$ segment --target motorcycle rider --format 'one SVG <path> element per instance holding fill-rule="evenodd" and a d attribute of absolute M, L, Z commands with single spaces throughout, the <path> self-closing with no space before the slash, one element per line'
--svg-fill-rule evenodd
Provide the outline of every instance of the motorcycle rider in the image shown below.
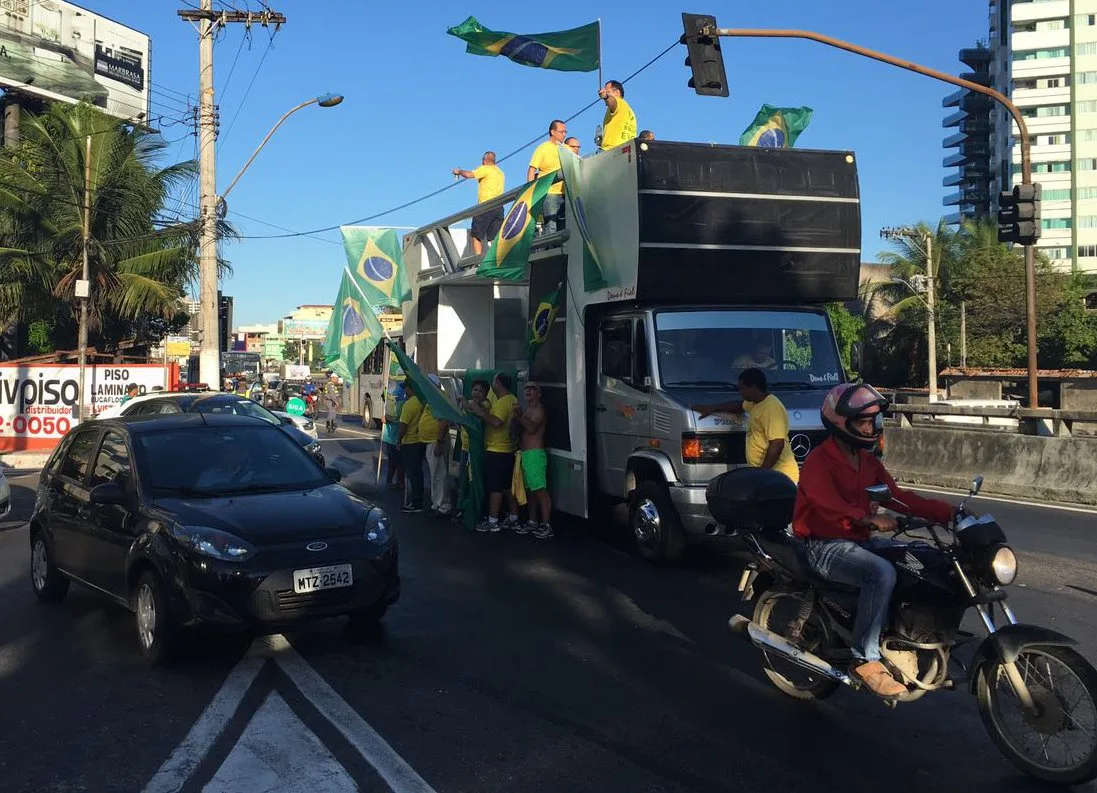
<path fill-rule="evenodd" d="M 906 687 L 895 679 L 881 661 L 880 634 L 886 620 L 896 580 L 895 567 L 872 550 L 895 542 L 891 539 L 871 536 L 873 531 L 892 532 L 897 528 L 895 517 L 874 513 L 865 488 L 883 483 L 906 508 L 893 502 L 887 507 L 947 525 L 953 516 L 953 507 L 945 501 L 923 498 L 908 490 L 900 489 L 873 452 L 883 433 L 883 415 L 890 402 L 869 385 L 848 383 L 835 386 L 824 399 L 820 417 L 830 436 L 808 455 L 801 470 L 792 526 L 796 535 L 804 540 L 810 566 L 821 578 L 860 588 L 854 631 L 852 675 L 880 697 L 893 698 L 906 692 Z"/>

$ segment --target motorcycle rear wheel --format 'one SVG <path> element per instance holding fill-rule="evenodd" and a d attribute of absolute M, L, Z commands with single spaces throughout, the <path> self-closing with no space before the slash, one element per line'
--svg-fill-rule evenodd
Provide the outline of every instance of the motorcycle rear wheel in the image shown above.
<path fill-rule="evenodd" d="M 835 693 L 841 684 L 783 659 L 762 649 L 764 671 L 772 683 L 786 695 L 805 701 L 822 701 Z M 759 626 L 792 641 L 790 624 L 796 617 L 803 599 L 803 593 L 782 589 L 774 589 L 761 594 L 756 603 L 753 620 Z M 817 654 L 830 643 L 830 633 L 816 608 L 804 626 L 800 640 L 793 643 L 802 649 Z"/>
<path fill-rule="evenodd" d="M 1097 779 L 1097 671 L 1079 654 L 1070 648 L 1049 646 L 1032 646 L 1022 649 L 1016 664 L 1040 711 L 1034 715 L 1026 714 L 1021 707 L 1000 663 L 985 664 L 978 672 L 976 690 L 979 710 L 985 727 L 1001 752 L 1020 770 L 1036 778 L 1063 785 L 1078 785 Z M 1081 737 L 1077 751 L 1069 751 L 1068 738 Z"/>

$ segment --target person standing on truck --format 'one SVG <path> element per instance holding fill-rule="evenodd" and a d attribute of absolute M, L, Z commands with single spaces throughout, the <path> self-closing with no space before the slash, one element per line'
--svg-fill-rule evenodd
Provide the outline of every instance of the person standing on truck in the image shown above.
<path fill-rule="evenodd" d="M 555 119 L 550 123 L 547 140 L 541 143 L 533 152 L 527 172 L 527 182 L 561 169 L 559 148 L 567 135 L 565 121 Z M 564 227 L 564 208 L 563 181 L 556 181 L 549 189 L 543 200 L 542 208 L 543 224 L 542 233 L 546 234 L 561 231 Z"/>
<path fill-rule="evenodd" d="M 541 389 L 536 383 L 528 382 L 525 387 L 527 407 L 524 413 L 516 403 L 514 412 L 521 429 L 521 467 L 528 499 L 529 522 L 515 531 L 519 533 L 528 533 L 539 539 L 547 539 L 553 536 L 551 525 L 551 501 L 547 488 L 547 455 L 544 442 L 546 419 L 544 407 L 541 401 Z"/>
<path fill-rule="evenodd" d="M 739 375 L 738 384 L 742 400 L 710 405 L 696 405 L 691 408 L 697 411 L 701 419 L 718 412 L 736 414 L 745 413 L 749 416 L 746 433 L 746 458 L 748 466 L 777 470 L 789 477 L 796 484 L 799 480 L 799 469 L 788 441 L 789 424 L 787 410 L 776 396 L 768 392 L 768 385 L 765 373 L 757 368 L 748 368 Z"/>
<path fill-rule="evenodd" d="M 566 138 L 563 145 L 571 151 L 577 156 L 581 156 L 580 153 L 581 145 L 579 140 L 575 137 L 571 136 Z"/>
<path fill-rule="evenodd" d="M 482 157 L 482 164 L 474 170 L 453 169 L 452 173 L 463 178 L 477 180 L 477 203 L 483 203 L 500 195 L 505 191 L 505 174 L 496 164 L 496 153 L 487 150 Z M 504 218 L 503 207 L 499 206 L 473 218 L 470 234 L 472 241 L 473 253 L 479 256 L 483 251 L 483 243 L 492 241 L 498 233 Z"/>
<path fill-rule="evenodd" d="M 603 121 L 603 134 L 601 144 L 601 150 L 608 150 L 635 138 L 637 133 L 637 121 L 635 113 L 624 98 L 625 94 L 623 84 L 615 80 L 609 80 L 598 93 L 599 97 L 603 99 L 606 105 L 606 110 Z"/>
<path fill-rule="evenodd" d="M 397 448 L 405 466 L 405 497 L 404 512 L 418 512 L 422 510 L 424 481 L 423 471 L 424 455 L 424 446 L 418 433 L 423 409 L 423 404 L 414 385 L 409 381 L 404 384 L 410 395 L 400 412 Z"/>
<path fill-rule="evenodd" d="M 516 444 L 513 439 L 512 428 L 517 398 L 511 393 L 512 381 L 508 374 L 498 373 L 493 380 L 492 389 L 496 397 L 489 407 L 473 403 L 470 408 L 474 414 L 482 420 L 485 432 L 484 477 L 485 488 L 488 494 L 488 514 L 486 520 L 477 525 L 477 530 L 483 532 L 498 532 L 505 526 L 500 522 L 505 496 L 510 512 L 505 524 L 509 529 L 518 525 L 517 507 L 510 492 L 514 470 Z"/>
<path fill-rule="evenodd" d="M 654 133 L 650 130 L 645 129 L 640 132 L 638 138 L 641 141 L 654 141 L 655 137 Z"/>

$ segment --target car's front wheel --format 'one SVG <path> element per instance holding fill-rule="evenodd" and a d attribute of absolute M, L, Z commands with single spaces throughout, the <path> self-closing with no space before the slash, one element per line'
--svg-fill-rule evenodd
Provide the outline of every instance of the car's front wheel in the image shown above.
<path fill-rule="evenodd" d="M 32 544 L 31 563 L 31 581 L 35 594 L 41 602 L 55 604 L 63 600 L 69 588 L 70 581 L 54 564 L 52 553 L 43 533 L 39 530 L 35 534 Z"/>
<path fill-rule="evenodd" d="M 168 609 L 166 595 L 159 578 L 150 569 L 142 573 L 134 590 L 132 600 L 140 648 L 143 656 L 152 663 L 163 663 L 169 660 L 173 654 L 176 647 L 177 629 L 173 622 Z"/>

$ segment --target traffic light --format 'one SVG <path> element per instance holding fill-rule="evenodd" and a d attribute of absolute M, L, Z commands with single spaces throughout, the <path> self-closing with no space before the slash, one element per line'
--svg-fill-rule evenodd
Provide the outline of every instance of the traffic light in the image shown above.
<path fill-rule="evenodd" d="M 999 209 L 997 214 L 998 232 L 998 242 L 1003 243 L 1014 242 L 1016 215 L 1016 209 L 1012 192 L 1002 191 L 999 196 Z"/>
<path fill-rule="evenodd" d="M 1024 245 L 1032 245 L 1039 239 L 1041 231 L 1041 219 L 1040 206 L 1042 190 L 1040 184 L 1034 184 L 1026 185 L 1022 184 L 1014 186 L 1012 195 L 1015 215 L 1015 241 Z"/>
<path fill-rule="evenodd" d="M 682 13 L 684 33 L 679 42 L 686 44 L 688 55 L 684 64 L 691 68 L 692 76 L 687 84 L 700 95 L 721 96 L 726 98 L 729 94 L 719 36 L 704 36 L 699 33 L 704 28 L 717 28 L 714 16 Z"/>

